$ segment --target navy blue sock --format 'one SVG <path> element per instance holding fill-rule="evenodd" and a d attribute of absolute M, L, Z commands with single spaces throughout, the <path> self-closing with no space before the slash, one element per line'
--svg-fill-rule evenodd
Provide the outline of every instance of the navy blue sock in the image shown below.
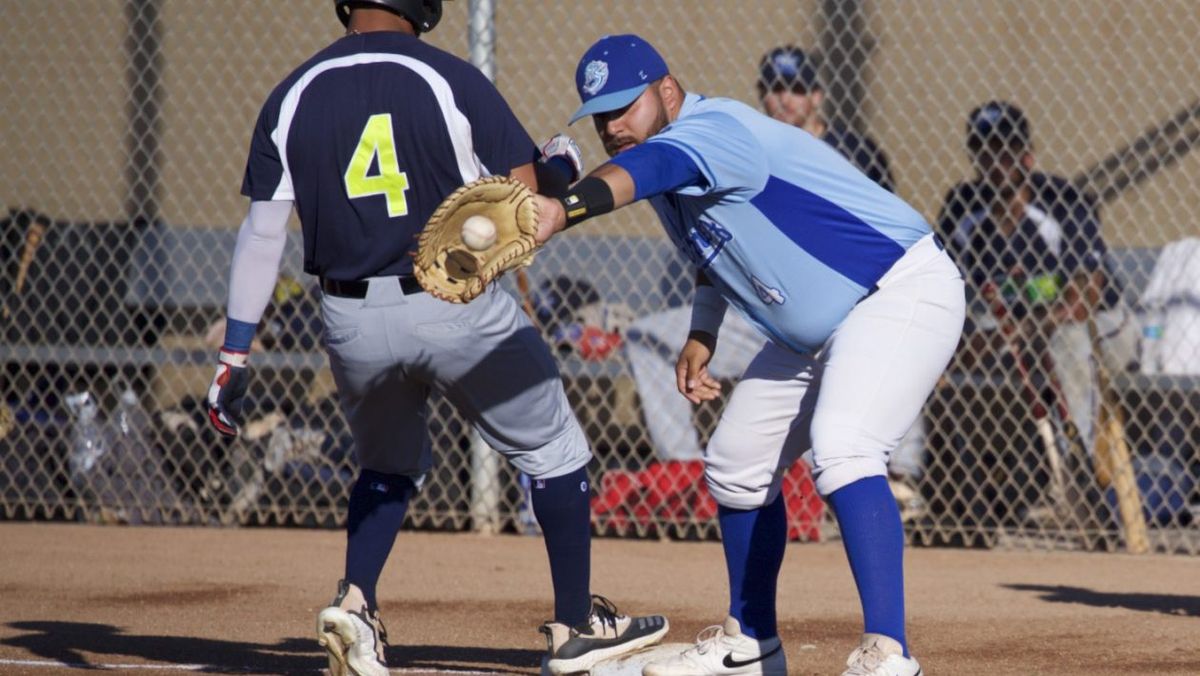
<path fill-rule="evenodd" d="M 718 514 L 730 585 L 730 615 L 739 621 L 744 634 L 757 639 L 777 637 L 776 600 L 777 581 L 784 555 L 787 538 L 786 507 L 783 499 L 778 496 L 770 505 L 752 510 L 741 510 L 720 506 Z"/>
<path fill-rule="evenodd" d="M 581 624 L 588 618 L 591 609 L 590 586 L 590 548 L 591 528 L 590 492 L 586 467 L 566 475 L 548 479 L 533 479 L 532 500 L 534 513 L 542 530 L 548 555 L 555 598 L 555 621 L 570 626 Z"/>
<path fill-rule="evenodd" d="M 410 498 L 415 491 L 415 485 L 409 477 L 385 474 L 363 469 L 350 493 L 347 527 L 347 544 L 345 570 L 345 579 L 360 588 L 370 608 L 377 608 L 376 589 L 378 580 L 403 522 Z"/>
<path fill-rule="evenodd" d="M 908 656 L 905 629 L 903 568 L 904 533 L 897 505 L 885 477 L 875 476 L 859 480 L 835 491 L 827 498 L 835 513 L 849 562 L 858 590 L 863 611 L 865 632 L 882 634 L 897 640 L 904 648 L 904 655 Z"/>

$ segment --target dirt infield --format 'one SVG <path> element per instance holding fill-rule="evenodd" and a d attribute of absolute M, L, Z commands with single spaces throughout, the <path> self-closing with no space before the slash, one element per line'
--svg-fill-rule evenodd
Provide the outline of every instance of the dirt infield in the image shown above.
<path fill-rule="evenodd" d="M 329 531 L 136 528 L 0 523 L 0 674 L 51 674 L 98 668 L 149 673 L 187 670 L 214 673 L 318 673 L 325 665 L 311 632 L 316 611 L 331 598 L 342 563 L 343 534 Z M 927 674 L 1200 674 L 1200 561 L 1193 558 L 912 549 L 907 558 L 911 643 Z M 540 539 L 404 532 L 380 584 L 381 603 L 392 641 L 389 657 L 394 673 L 535 673 L 544 644 L 535 629 L 550 611 L 548 571 Z M 623 609 L 667 613 L 673 626 L 669 641 L 690 641 L 695 632 L 722 619 L 726 592 L 720 546 L 713 543 L 642 542 L 605 539 L 595 542 L 594 590 L 611 596 Z M 860 629 L 857 600 L 840 546 L 789 545 L 780 592 L 781 628 L 793 674 L 837 674 Z"/>

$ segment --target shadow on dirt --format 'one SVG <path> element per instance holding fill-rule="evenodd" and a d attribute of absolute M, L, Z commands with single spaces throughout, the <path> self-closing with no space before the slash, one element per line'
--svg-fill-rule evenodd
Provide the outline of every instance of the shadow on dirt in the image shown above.
<path fill-rule="evenodd" d="M 1036 592 L 1042 600 L 1058 603 L 1072 603 L 1099 607 L 1120 608 L 1187 617 L 1200 617 L 1200 597 L 1187 595 L 1104 592 L 1084 588 L 1058 585 L 1006 584 L 1002 587 L 1013 590 Z"/>
<path fill-rule="evenodd" d="M 25 634 L 0 639 L 0 644 L 23 649 L 33 658 L 56 661 L 75 669 L 102 669 L 102 664 L 147 662 L 174 665 L 196 665 L 194 670 L 202 673 L 311 674 L 327 666 L 326 656 L 313 639 L 291 637 L 272 644 L 260 644 L 205 638 L 127 634 L 115 626 L 90 623 L 35 621 L 17 621 L 6 625 Z M 537 673 L 542 653 L 537 650 L 429 645 L 388 648 L 388 663 L 391 668 L 426 669 L 430 671 L 476 669 L 530 673 Z"/>

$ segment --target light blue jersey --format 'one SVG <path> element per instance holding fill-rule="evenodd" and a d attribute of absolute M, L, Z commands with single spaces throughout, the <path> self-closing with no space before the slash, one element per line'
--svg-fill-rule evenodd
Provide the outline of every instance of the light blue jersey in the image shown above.
<path fill-rule="evenodd" d="M 642 145 L 648 152 L 661 143 L 683 152 L 697 167 L 703 180 L 649 198 L 671 238 L 706 275 L 737 310 L 779 344 L 800 352 L 817 350 L 852 309 L 907 250 L 932 230 L 923 217 L 905 202 L 864 175 L 831 146 L 800 129 L 772 119 L 737 101 L 688 94 L 677 119 Z M 620 155 L 613 162 L 625 166 Z"/>

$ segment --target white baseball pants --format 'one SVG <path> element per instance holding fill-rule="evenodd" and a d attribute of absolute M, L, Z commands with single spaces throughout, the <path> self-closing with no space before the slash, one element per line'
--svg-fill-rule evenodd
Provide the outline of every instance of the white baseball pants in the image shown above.
<path fill-rule="evenodd" d="M 878 290 L 858 303 L 817 354 L 798 354 L 768 341 L 734 390 L 705 453 L 707 483 L 718 504 L 746 510 L 769 504 L 778 495 L 786 469 L 808 449 L 818 492 L 825 496 L 864 477 L 886 475 L 889 456 L 912 424 L 958 346 L 965 316 L 964 286 L 960 271 L 930 235 L 913 246 L 879 281 Z"/>

